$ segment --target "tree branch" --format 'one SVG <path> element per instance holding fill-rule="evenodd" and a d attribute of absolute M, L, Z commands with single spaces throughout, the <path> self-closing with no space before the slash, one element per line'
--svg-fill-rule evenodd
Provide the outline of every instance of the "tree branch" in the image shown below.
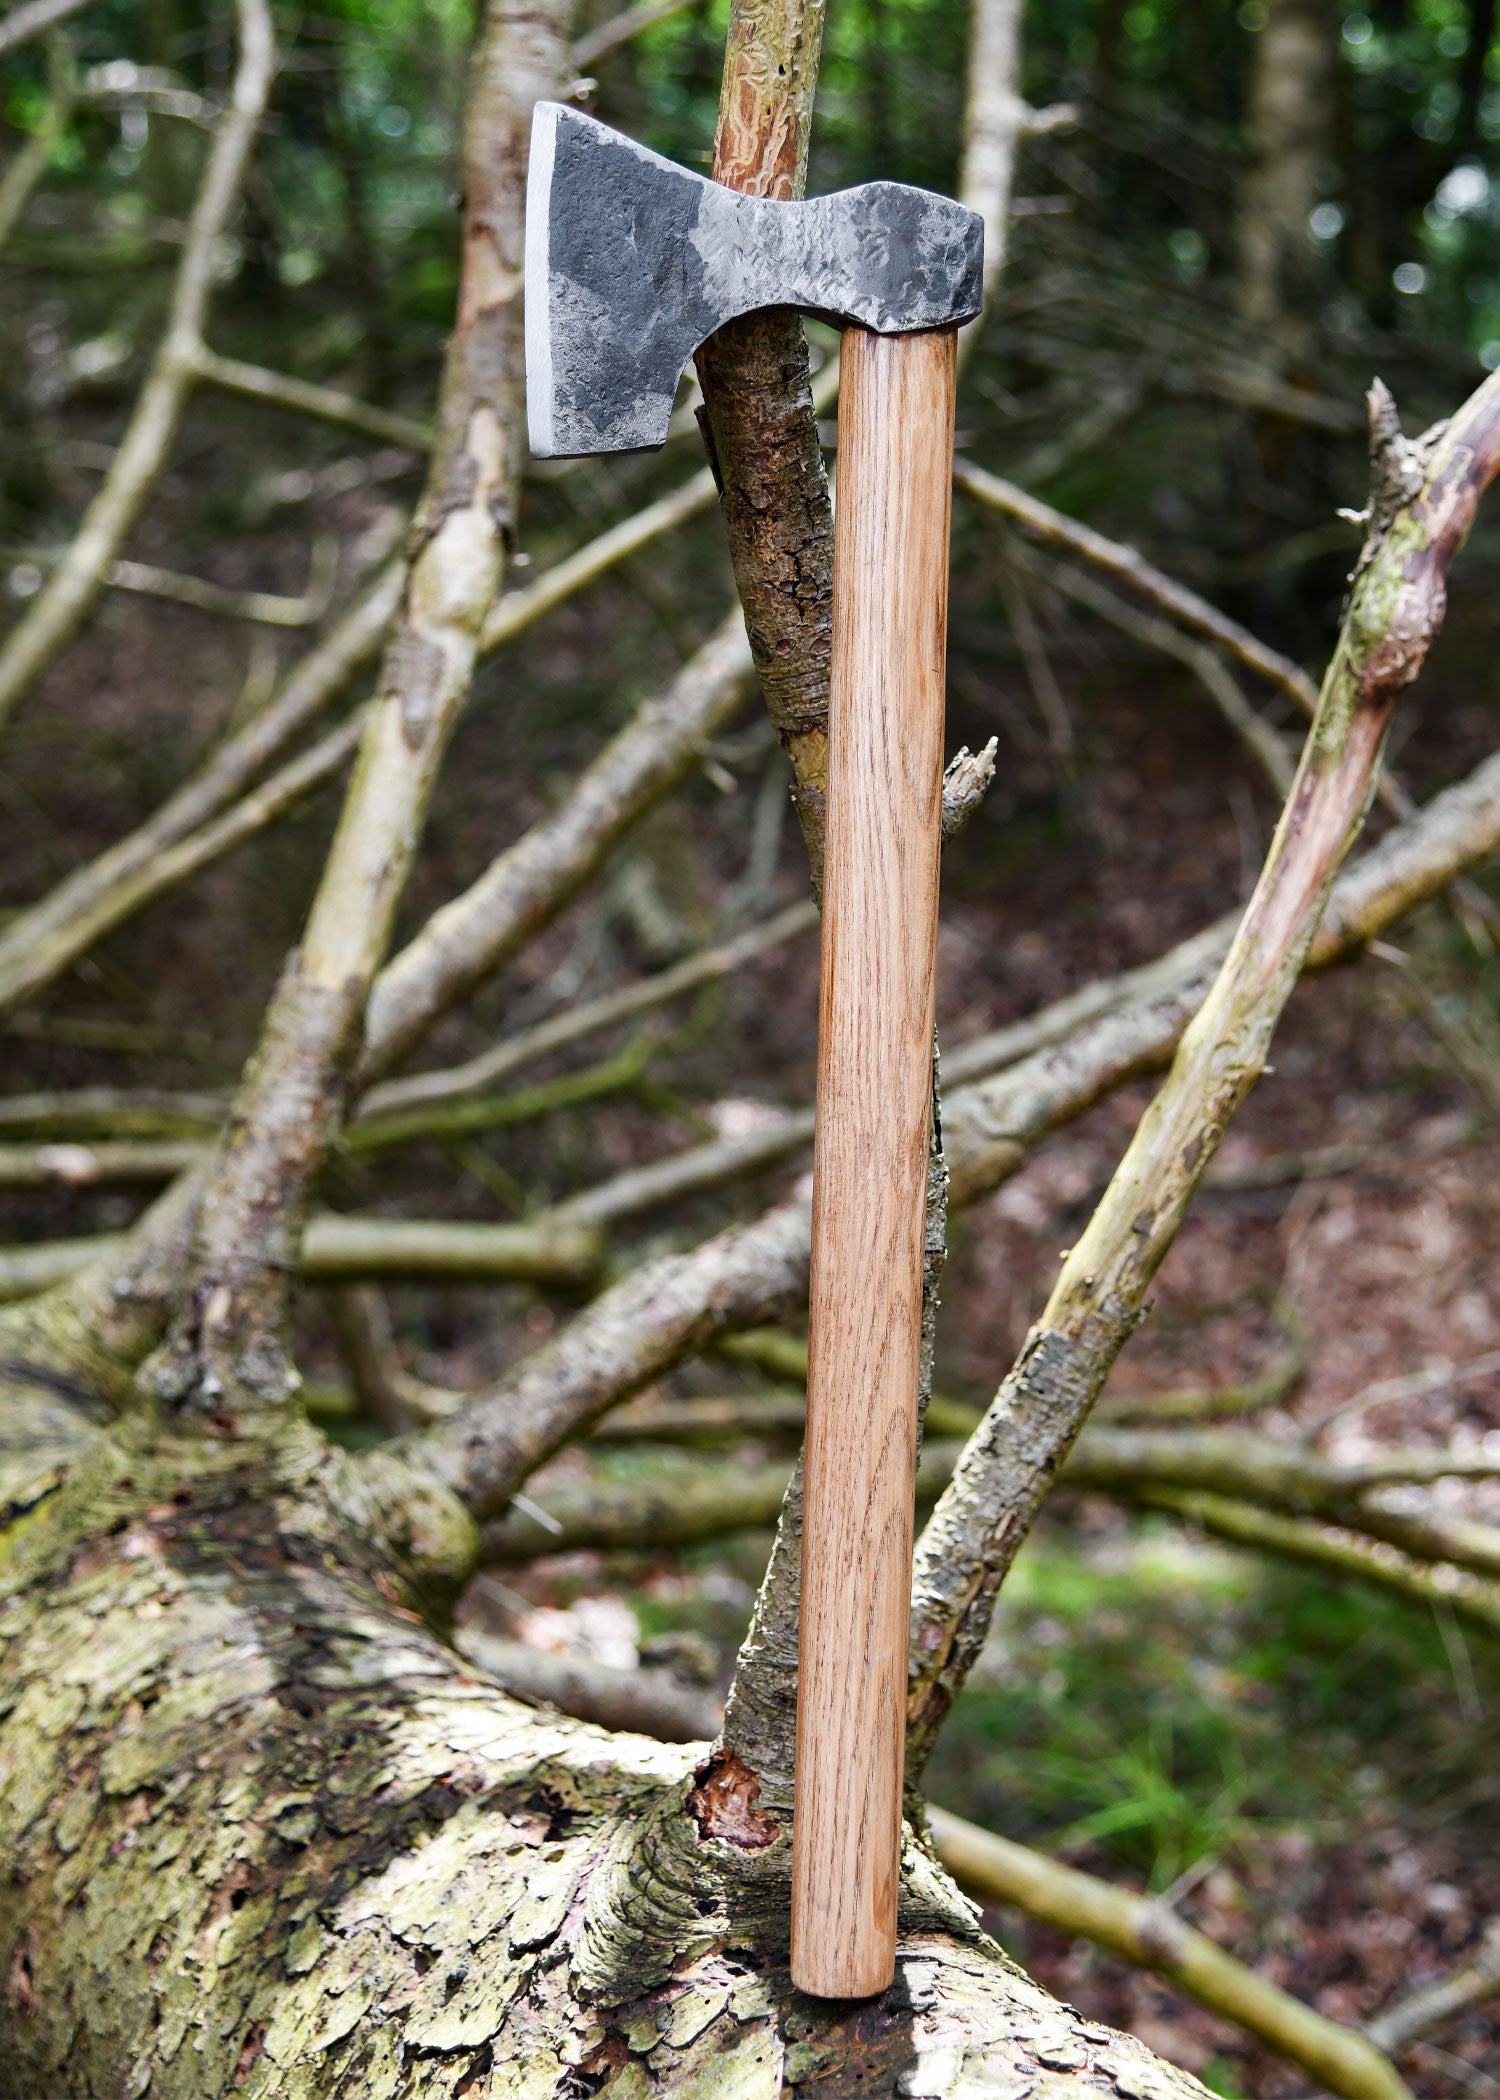
<path fill-rule="evenodd" d="M 1068 1935 L 1083 1938 L 1173 1982 L 1197 2002 L 1249 2032 L 1345 2100 L 1410 2100 L 1408 2089 L 1374 2037 L 1328 2019 L 1287 1992 L 1261 1978 L 1178 1917 L 1164 1901 L 1135 1894 L 978 1827 L 933 1805 L 927 1818 L 938 1856 L 960 1884 L 988 1902 L 1010 1905 Z"/>
<path fill-rule="evenodd" d="M 1259 1075 L 1274 1026 L 1308 953 L 1340 862 L 1363 818 L 1395 700 L 1419 670 L 1444 614 L 1447 572 L 1500 459 L 1500 381 L 1488 381 L 1429 442 L 1406 446 L 1383 388 L 1372 391 L 1373 522 L 1301 764 L 1259 882 L 1218 977 L 1183 1039 L 1168 1081 L 1150 1107 L 1093 1218 L 1068 1257 L 1046 1308 L 919 1544 L 915 1578 L 908 1770 L 919 1772 L 956 1693 L 984 1640 L 998 1587 L 1122 1345 L 1141 1317 L 1145 1294 L 1224 1131 Z"/>
<path fill-rule="evenodd" d="M 282 689 L 140 828 L 67 877 L 51 893 L 0 928 L 0 1008 L 33 995 L 104 933 L 279 815 L 302 793 L 333 775 L 346 753 L 345 730 L 335 731 L 312 753 L 293 759 L 240 810 L 230 807 L 377 656 L 402 595 L 407 564 L 400 557 L 388 562 L 326 637 L 297 664 Z M 568 597 L 700 510 L 713 498 L 712 476 L 706 471 L 552 566 L 533 582 L 504 594 L 487 617 L 482 645 L 486 653 L 514 639 Z M 190 847 L 185 843 L 201 828 L 203 836 Z M 222 827 L 212 825 L 227 810 Z"/>
<path fill-rule="evenodd" d="M 466 1099 L 485 1092 L 527 1064 L 625 1020 L 632 1019 L 705 984 L 716 981 L 812 929 L 817 923 L 817 908 L 808 900 L 788 907 L 768 921 L 716 944 L 663 971 L 572 1007 L 520 1035 L 505 1039 L 466 1064 L 375 1085 L 363 1098 L 357 1120 Z"/>
<path fill-rule="evenodd" d="M 285 1402 L 298 1384 L 284 1345 L 288 1273 L 312 1187 L 338 1131 L 368 991 L 385 950 L 445 745 L 469 686 L 513 526 L 515 456 L 523 382 L 519 302 L 526 155 L 533 103 L 555 88 L 565 56 L 565 0 L 522 13 L 511 0 L 491 0 L 472 67 L 463 142 L 464 232 L 458 316 L 444 366 L 435 454 L 416 522 L 404 594 L 340 822 L 299 949 L 288 962 L 205 1189 L 193 1283 L 171 1333 L 145 1374 L 150 1392 L 169 1407 L 224 1418 Z"/>
<path fill-rule="evenodd" d="M 49 104 L 37 128 L 14 156 L 0 179 L 0 251 L 4 248 L 24 216 L 31 199 L 50 164 L 53 151 L 71 117 L 78 95 L 69 40 L 59 35 L 51 45 L 49 69 Z"/>
<path fill-rule="evenodd" d="M 267 0 L 237 0 L 239 61 L 230 99 L 215 137 L 178 268 L 166 329 L 110 470 L 52 576 L 0 649 L 0 722 L 4 721 L 27 690 L 87 617 L 105 584 L 107 573 L 164 468 L 194 376 L 194 363 L 213 284 L 218 243 L 237 200 L 266 102 L 274 67 L 273 29 Z M 0 27 L 0 52 L 6 48 L 6 30 L 18 28 L 17 15 Z M 55 4 L 46 21 L 60 18 Z"/>
<path fill-rule="evenodd" d="M 746 632 L 771 719 L 792 763 L 794 800 L 806 845 L 815 897 L 821 896 L 833 557 L 832 511 L 812 396 L 808 352 L 800 316 L 789 307 L 748 315 L 723 326 L 697 353 L 696 366 L 704 398 L 700 418 L 721 491 L 721 504 Z M 712 168 L 713 179 L 744 193 L 786 201 L 802 196 L 824 18 L 824 0 L 732 0 Z"/>
<path fill-rule="evenodd" d="M 1365 2031 L 1375 2045 L 1394 2054 L 1441 2025 L 1500 1994 L 1500 1923 L 1492 1921 L 1475 1959 L 1456 1972 L 1411 1994 L 1366 2023 Z"/>
<path fill-rule="evenodd" d="M 220 355 L 200 341 L 194 351 L 194 372 L 197 379 L 243 398 L 353 429 L 387 443 L 422 454 L 429 450 L 434 439 L 431 430 L 425 425 L 367 403 L 339 389 L 335 389 Z"/>
<path fill-rule="evenodd" d="M 955 485 L 988 508 L 1001 512 L 1038 543 L 1077 558 L 1131 589 L 1180 627 L 1214 642 L 1295 702 L 1310 717 L 1317 706 L 1318 692 L 1301 669 L 1185 586 L 1158 570 L 1133 548 L 1114 541 L 965 459 L 955 460 Z"/>
<path fill-rule="evenodd" d="M 443 1426 L 436 1465 L 486 1512 L 501 1507 L 542 1460 L 675 1363 L 729 1334 L 779 1318 L 805 1301 L 808 1230 L 807 1206 L 793 1203 L 706 1242 L 692 1253 L 650 1262 L 601 1295 L 556 1339 L 476 1400 L 486 1419 L 468 1446 L 462 1422 Z M 1233 935 L 1227 920 L 1122 981 L 1138 991 L 1136 999 L 1087 1022 L 1058 1043 L 1036 1021 L 1019 1025 L 1047 1036 L 1045 1046 L 988 1083 L 963 1087 L 947 1097 L 945 1133 L 955 1201 L 972 1200 L 1007 1177 L 1045 1134 L 1066 1124 L 1117 1087 L 1167 1065 Z M 1347 955 L 1500 844 L 1500 756 L 1495 756 L 1339 877 L 1307 964 L 1323 968 Z M 515 1445 L 504 1434 L 508 1395 L 523 1401 L 524 1433 Z M 425 1440 L 415 1439 L 404 1454 L 419 1471 L 426 1464 Z M 1077 994 L 1058 1007 L 1077 1007 Z"/>
<path fill-rule="evenodd" d="M 636 3 L 598 25 L 575 42 L 570 53 L 571 64 L 578 72 L 583 72 L 605 55 L 686 6 L 690 0 L 636 0 Z"/>
<path fill-rule="evenodd" d="M 290 1254 L 289 1269 L 312 1282 L 417 1279 L 445 1283 L 527 1282 L 563 1288 L 587 1285 L 597 1277 L 603 1253 L 599 1236 L 585 1227 L 549 1219 L 496 1223 L 413 1220 L 326 1213 L 310 1216 Z M 0 1301 L 32 1298 L 126 1254 L 135 1235 L 118 1233 L 0 1250 Z M 177 1184 L 196 1201 L 196 1179 Z"/>
<path fill-rule="evenodd" d="M 88 4 L 88 0 L 28 0 L 28 4 L 13 7 L 0 21 L 0 58 L 67 20 Z"/>
<path fill-rule="evenodd" d="M 707 641 L 664 693 L 647 702 L 579 777 L 566 801 L 500 855 L 470 889 L 441 909 L 379 975 L 369 1003 L 359 1084 L 365 1086 L 409 1050 L 438 1017 L 528 941 L 583 886 L 626 830 L 696 764 L 704 742 L 724 727 L 743 703 L 754 675 L 737 611 Z"/>
<path fill-rule="evenodd" d="M 1452 1565 L 1425 1566 L 1384 1542 L 1374 1543 L 1314 1522 L 1285 1516 L 1230 1497 L 1162 1488 L 1143 1493 L 1138 1500 L 1218 1538 L 1372 1584 L 1429 1609 L 1447 1609 L 1492 1633 L 1500 1633 L 1500 1588 Z"/>
<path fill-rule="evenodd" d="M 704 1742 L 712 1739 L 719 1729 L 720 1707 L 709 1691 L 683 1684 L 662 1669 L 623 1670 L 569 1655 L 553 1654 L 467 1626 L 459 1630 L 455 1644 L 461 1653 L 513 1695 L 539 1702 L 614 1732 L 643 1734 L 664 1742 Z"/>

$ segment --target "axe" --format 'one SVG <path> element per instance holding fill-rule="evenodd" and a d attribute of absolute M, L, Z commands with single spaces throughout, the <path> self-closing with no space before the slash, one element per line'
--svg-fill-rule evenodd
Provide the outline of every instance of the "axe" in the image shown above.
<path fill-rule="evenodd" d="M 956 328 L 981 306 L 982 221 L 944 197 L 883 181 L 803 203 L 751 198 L 681 168 L 580 113 L 548 102 L 536 108 L 528 179 L 525 308 L 529 434 L 535 457 L 655 448 L 665 441 L 676 384 L 693 351 L 724 322 L 759 308 L 790 305 L 843 324 L 817 1088 L 792 1904 L 792 1978 L 820 1997 L 862 1997 L 884 1990 L 894 1973 L 934 998 Z"/>

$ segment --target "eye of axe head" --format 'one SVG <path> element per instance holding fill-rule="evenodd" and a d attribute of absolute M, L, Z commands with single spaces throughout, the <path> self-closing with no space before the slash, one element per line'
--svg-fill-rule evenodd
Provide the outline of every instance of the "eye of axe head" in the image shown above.
<path fill-rule="evenodd" d="M 539 103 L 534 116 L 528 183 L 526 242 L 526 357 L 530 446 L 537 458 L 654 448 L 665 442 L 676 383 L 694 350 L 727 320 L 760 308 L 787 305 L 888 335 L 962 324 L 980 309 L 983 235 L 980 217 L 944 196 L 882 181 L 805 202 L 785 203 L 746 196 L 688 171 L 581 113 L 555 103 Z"/>

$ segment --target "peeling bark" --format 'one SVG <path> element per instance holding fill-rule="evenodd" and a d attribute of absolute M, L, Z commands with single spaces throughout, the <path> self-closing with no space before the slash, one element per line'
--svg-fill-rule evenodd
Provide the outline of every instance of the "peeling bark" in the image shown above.
<path fill-rule="evenodd" d="M 5 1690 L 0 1725 L 0 1975 L 9 1981 L 0 2034 L 0 2088 L 22 2100 L 149 2093 L 153 2100 L 382 2100 L 558 2100 L 585 2092 L 771 2099 L 790 2085 L 825 2095 L 1098 2093 L 1140 2100 L 1188 2100 L 1202 2089 L 1133 2042 L 1057 2006 L 977 1931 L 970 1908 L 909 1834 L 897 1980 L 880 2000 L 818 2005 L 791 1992 L 786 1973 L 786 1836 L 725 1779 L 707 1804 L 694 1751 L 589 1727 L 509 1698 L 445 1644 L 433 1576 L 371 1549 L 344 1462 L 298 1427 L 228 1445 L 119 1425 L 108 1433 L 59 1401 L 14 1384 L 0 1391 L 6 1493 L 0 1595 Z"/>

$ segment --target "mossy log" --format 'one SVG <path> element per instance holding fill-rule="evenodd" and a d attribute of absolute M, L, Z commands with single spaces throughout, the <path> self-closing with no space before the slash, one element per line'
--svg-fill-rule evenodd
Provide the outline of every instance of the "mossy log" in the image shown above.
<path fill-rule="evenodd" d="M 415 1557 L 401 1562 L 369 1545 L 379 1530 L 353 1467 L 300 1423 L 236 1441 L 177 1434 L 94 1406 L 54 1368 L 29 1377 L 15 1367 L 0 1387 L 0 1961 L 8 2001 L 0 2025 L 0 2090 L 17 2100 L 117 2094 L 169 2100 L 547 2096 L 850 2094 L 1115 2094 L 1165 2100 L 1202 2090 L 1137 2044 L 1056 2004 L 997 1950 L 916 1834 L 907 1833 L 900 1965 L 892 1990 L 864 2004 L 819 2004 L 792 1993 L 786 1971 L 788 1833 L 757 1809 L 754 1773 L 705 1767 L 708 1749 L 607 1733 L 515 1699 L 462 1660 L 446 1638 L 442 1611 L 473 1535 L 455 1503 L 408 1512 Z"/>

